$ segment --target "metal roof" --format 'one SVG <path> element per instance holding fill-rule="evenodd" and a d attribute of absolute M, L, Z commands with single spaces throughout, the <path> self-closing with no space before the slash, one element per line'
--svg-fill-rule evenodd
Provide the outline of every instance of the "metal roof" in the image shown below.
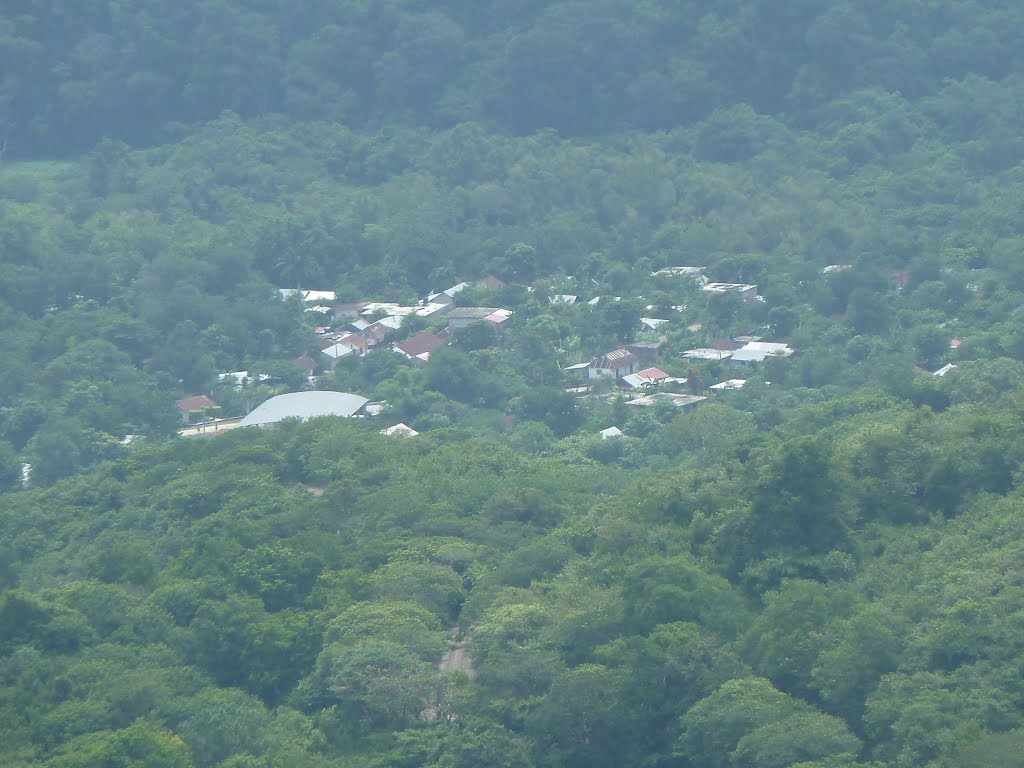
<path fill-rule="evenodd" d="M 368 402 L 368 398 L 349 393 L 330 391 L 310 391 L 285 394 L 271 398 L 260 405 L 238 422 L 238 427 L 276 424 L 285 419 L 292 418 L 304 420 L 315 417 L 332 415 L 350 417 L 358 411 Z"/>

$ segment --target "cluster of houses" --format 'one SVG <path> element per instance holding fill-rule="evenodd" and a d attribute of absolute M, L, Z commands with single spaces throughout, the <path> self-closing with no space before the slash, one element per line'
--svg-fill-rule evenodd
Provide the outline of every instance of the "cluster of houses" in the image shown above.
<path fill-rule="evenodd" d="M 311 377 L 319 370 L 332 370 L 340 359 L 351 355 L 360 356 L 381 349 L 388 349 L 418 363 L 425 362 L 436 349 L 444 344 L 450 332 L 475 322 L 489 322 L 500 328 L 513 316 L 511 310 L 497 307 L 473 307 L 457 306 L 456 296 L 474 283 L 461 282 L 443 291 L 431 293 L 414 305 L 403 305 L 398 303 L 369 301 L 335 304 L 335 293 L 328 291 L 306 291 L 302 293 L 303 301 L 313 304 L 304 311 L 321 315 L 325 321 L 315 328 L 320 358 L 305 356 L 296 359 L 295 363 L 308 370 Z M 390 343 L 389 339 L 409 316 L 445 321 L 446 327 L 437 334 L 424 332 L 398 343 Z M 474 284 L 492 290 L 503 289 L 507 284 L 493 276 L 489 276 Z M 293 292 L 283 288 L 282 295 L 291 296 Z"/>
<path fill-rule="evenodd" d="M 472 285 L 496 291 L 508 286 L 500 279 L 490 276 L 474 283 L 460 282 L 442 291 L 432 292 L 413 305 L 376 301 L 338 303 L 334 291 L 279 289 L 283 299 L 298 297 L 304 305 L 304 311 L 316 317 L 317 352 L 293 360 L 314 381 L 317 374 L 334 369 L 341 359 L 387 349 L 419 364 L 427 361 L 455 330 L 476 322 L 489 322 L 500 328 L 511 320 L 512 310 L 498 307 L 458 306 L 457 296 Z M 698 395 L 673 392 L 673 385 L 686 385 L 686 378 L 674 377 L 652 364 L 666 340 L 638 341 L 606 353 L 587 362 L 565 368 L 588 384 L 609 380 L 630 396 L 629 404 L 642 407 L 668 402 L 686 411 L 707 398 Z M 684 357 L 693 360 L 720 360 L 738 364 L 760 362 L 770 357 L 787 357 L 795 351 L 783 343 L 763 341 L 757 337 L 741 337 L 714 343 L 711 347 L 684 351 Z M 655 277 L 682 277 L 694 281 L 701 291 L 735 295 L 746 301 L 761 300 L 757 285 L 715 282 L 705 276 L 703 267 L 667 267 L 651 274 Z M 219 409 L 205 394 L 179 400 L 178 408 L 186 425 L 209 420 Z M 409 317 L 429 319 L 435 327 L 443 320 L 444 328 L 437 332 L 422 332 L 397 342 L 393 340 Z M 250 376 L 246 370 L 221 374 L 220 379 L 239 388 L 263 380 L 267 375 Z M 652 332 L 671 321 L 655 317 L 640 318 L 640 330 Z M 733 379 L 711 386 L 712 391 L 735 389 L 743 385 L 743 379 Z M 551 303 L 576 304 L 579 297 L 567 294 L 550 297 Z M 405 425 L 397 425 L 392 434 L 408 434 L 413 431 Z M 576 386 L 571 391 L 588 392 L 591 386 Z M 585 303 L 597 304 L 600 296 Z"/>

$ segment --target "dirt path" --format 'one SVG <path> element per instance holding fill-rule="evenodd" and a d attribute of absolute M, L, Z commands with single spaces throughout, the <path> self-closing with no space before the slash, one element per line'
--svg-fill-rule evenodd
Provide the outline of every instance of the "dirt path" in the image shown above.
<path fill-rule="evenodd" d="M 449 672 L 462 671 L 472 680 L 476 680 L 477 674 L 473 667 L 469 652 L 471 642 L 469 637 L 463 637 L 460 627 L 454 627 L 450 632 L 448 637 L 449 645 L 449 650 L 442 658 L 438 666 L 438 672 L 442 674 Z"/>
<path fill-rule="evenodd" d="M 439 666 L 439 672 L 443 673 L 459 671 L 466 673 L 470 680 L 475 680 L 477 675 L 469 655 L 470 641 L 468 637 L 460 638 L 461 630 L 456 626 L 449 635 L 449 650 L 441 660 Z"/>

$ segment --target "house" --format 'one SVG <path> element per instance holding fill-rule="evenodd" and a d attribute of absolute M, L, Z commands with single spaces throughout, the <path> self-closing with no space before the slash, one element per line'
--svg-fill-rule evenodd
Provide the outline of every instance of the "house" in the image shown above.
<path fill-rule="evenodd" d="M 728 391 L 742 388 L 746 384 L 746 379 L 731 379 L 709 386 L 708 389 L 717 392 Z"/>
<path fill-rule="evenodd" d="M 303 302 L 308 303 L 332 302 L 336 300 L 336 294 L 334 291 L 320 290 L 302 290 L 290 288 L 278 289 L 281 298 L 286 300 L 300 295 Z"/>
<path fill-rule="evenodd" d="M 212 399 L 205 395 L 185 397 L 175 402 L 181 416 L 183 423 L 192 423 L 207 418 L 210 412 L 218 407 Z"/>
<path fill-rule="evenodd" d="M 626 349 L 634 354 L 643 363 L 653 360 L 658 354 L 664 346 L 667 340 L 661 337 L 659 340 L 655 341 L 636 342 L 625 346 Z"/>
<path fill-rule="evenodd" d="M 320 352 L 328 359 L 328 365 L 332 370 L 337 364 L 338 360 L 354 353 L 352 347 L 340 343 L 336 343 Z"/>
<path fill-rule="evenodd" d="M 307 371 L 307 376 L 312 377 L 313 376 L 317 367 L 316 361 L 312 358 L 308 356 L 300 356 L 293 360 L 293 363 L 299 367 Z"/>
<path fill-rule="evenodd" d="M 949 349 L 958 349 L 961 345 L 963 343 L 961 339 L 954 338 L 949 341 Z"/>
<path fill-rule="evenodd" d="M 741 348 L 733 352 L 730 361 L 735 364 L 744 364 L 752 362 L 761 362 L 769 357 L 787 357 L 793 354 L 794 350 L 784 343 L 766 342 L 749 342 Z"/>
<path fill-rule="evenodd" d="M 578 297 L 575 295 L 568 295 L 558 294 L 550 297 L 549 301 L 552 304 L 563 304 L 572 305 L 576 304 Z"/>
<path fill-rule="evenodd" d="M 394 346 L 394 350 L 399 353 L 412 360 L 423 362 L 429 359 L 431 353 L 444 344 L 444 340 L 438 336 L 428 332 L 424 332 L 416 335 L 405 341 Z"/>
<path fill-rule="evenodd" d="M 337 343 L 343 345 L 350 347 L 355 354 L 360 355 L 364 355 L 368 347 L 366 339 L 358 333 L 346 333 L 337 339 Z"/>
<path fill-rule="evenodd" d="M 625 376 L 620 379 L 620 385 L 629 388 L 648 388 L 663 383 L 686 383 L 687 379 L 671 376 L 667 373 L 656 367 L 651 367 Z"/>
<path fill-rule="evenodd" d="M 602 430 L 599 433 L 603 441 L 604 440 L 617 437 L 621 437 L 623 433 L 618 427 L 612 426 Z"/>
<path fill-rule="evenodd" d="M 417 307 L 414 312 L 417 316 L 426 318 L 443 316 L 454 308 L 453 303 L 428 302 Z"/>
<path fill-rule="evenodd" d="M 849 264 L 833 264 L 825 267 L 820 270 L 820 274 L 832 274 L 842 272 L 852 268 L 853 265 Z"/>
<path fill-rule="evenodd" d="M 670 321 L 656 318 L 648 318 L 642 317 L 640 320 L 643 330 L 648 331 L 656 330 L 660 326 Z"/>
<path fill-rule="evenodd" d="M 448 327 L 453 330 L 457 329 L 478 321 L 487 321 L 499 326 L 505 323 L 513 315 L 510 310 L 498 308 L 480 307 L 459 307 L 451 310 L 447 315 Z"/>
<path fill-rule="evenodd" d="M 359 302 L 355 303 L 346 303 L 335 305 L 332 309 L 333 315 L 336 321 L 349 321 L 358 319 L 367 306 L 369 302 Z"/>
<path fill-rule="evenodd" d="M 680 266 L 678 267 L 667 267 L 651 273 L 651 277 L 684 277 L 699 278 L 705 267 L 689 266 Z"/>
<path fill-rule="evenodd" d="M 403 423 L 399 423 L 385 429 L 381 430 L 380 434 L 387 436 L 392 436 L 411 437 L 418 436 L 420 433 Z"/>
<path fill-rule="evenodd" d="M 943 377 L 951 371 L 957 368 L 956 364 L 949 363 L 944 366 L 931 374 L 937 377 Z"/>
<path fill-rule="evenodd" d="M 607 376 L 616 379 L 635 372 L 639 368 L 640 362 L 636 355 L 625 349 L 620 348 L 593 360 L 589 366 L 589 379 L 595 379 Z"/>
<path fill-rule="evenodd" d="M 470 285 L 468 282 L 461 282 L 441 292 L 428 295 L 427 300 L 428 303 L 450 304 L 454 303 L 456 295 Z"/>
<path fill-rule="evenodd" d="M 401 326 L 401 318 L 396 316 L 389 316 L 375 322 L 362 331 L 360 335 L 364 340 L 368 349 L 375 347 L 381 343 L 387 335 Z"/>
<path fill-rule="evenodd" d="M 478 282 L 478 285 L 488 290 L 501 290 L 507 288 L 508 284 L 493 275 L 489 275 Z"/>
<path fill-rule="evenodd" d="M 626 405 L 642 407 L 651 407 L 660 403 L 668 403 L 677 407 L 686 412 L 688 412 L 696 408 L 699 404 L 707 399 L 706 397 L 686 394 L 662 393 L 654 393 L 629 400 Z"/>
<path fill-rule="evenodd" d="M 701 290 L 713 293 L 722 294 L 731 293 L 739 295 L 744 300 L 755 300 L 758 296 L 757 291 L 759 286 L 748 284 L 720 283 L 712 282 L 702 285 Z"/>
<path fill-rule="evenodd" d="M 695 360 L 717 360 L 722 361 L 730 359 L 733 353 L 732 351 L 722 350 L 711 348 L 697 348 L 683 351 L 683 356 L 688 359 Z"/>

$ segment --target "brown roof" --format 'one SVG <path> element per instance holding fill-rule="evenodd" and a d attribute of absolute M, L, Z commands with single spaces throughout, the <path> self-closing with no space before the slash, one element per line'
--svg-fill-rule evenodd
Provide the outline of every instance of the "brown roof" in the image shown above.
<path fill-rule="evenodd" d="M 316 370 L 317 365 L 315 361 L 308 356 L 300 356 L 292 362 L 302 368 L 307 370 L 311 373 Z"/>
<path fill-rule="evenodd" d="M 594 361 L 593 368 L 616 369 L 624 368 L 639 362 L 639 360 L 635 354 L 625 349 L 620 348 L 606 354 Z"/>
<path fill-rule="evenodd" d="M 648 379 L 655 380 L 669 378 L 669 374 L 656 367 L 651 367 L 637 372 L 636 375 Z"/>
<path fill-rule="evenodd" d="M 199 412 L 206 408 L 216 407 L 216 403 L 206 395 L 199 395 L 184 398 L 176 401 L 176 405 L 181 412 L 186 414 L 195 412 Z"/>
<path fill-rule="evenodd" d="M 367 342 L 365 338 L 355 333 L 349 333 L 338 338 L 337 343 L 346 346 L 355 350 L 365 350 L 367 347 Z"/>
<path fill-rule="evenodd" d="M 507 287 L 507 283 L 492 275 L 489 275 L 480 281 L 480 285 L 490 290 L 499 290 Z"/>
<path fill-rule="evenodd" d="M 418 357 L 425 354 L 428 355 L 439 347 L 443 345 L 444 341 L 440 337 L 428 332 L 424 332 L 414 336 L 402 343 L 396 345 L 396 349 L 401 351 L 410 357 Z"/>

